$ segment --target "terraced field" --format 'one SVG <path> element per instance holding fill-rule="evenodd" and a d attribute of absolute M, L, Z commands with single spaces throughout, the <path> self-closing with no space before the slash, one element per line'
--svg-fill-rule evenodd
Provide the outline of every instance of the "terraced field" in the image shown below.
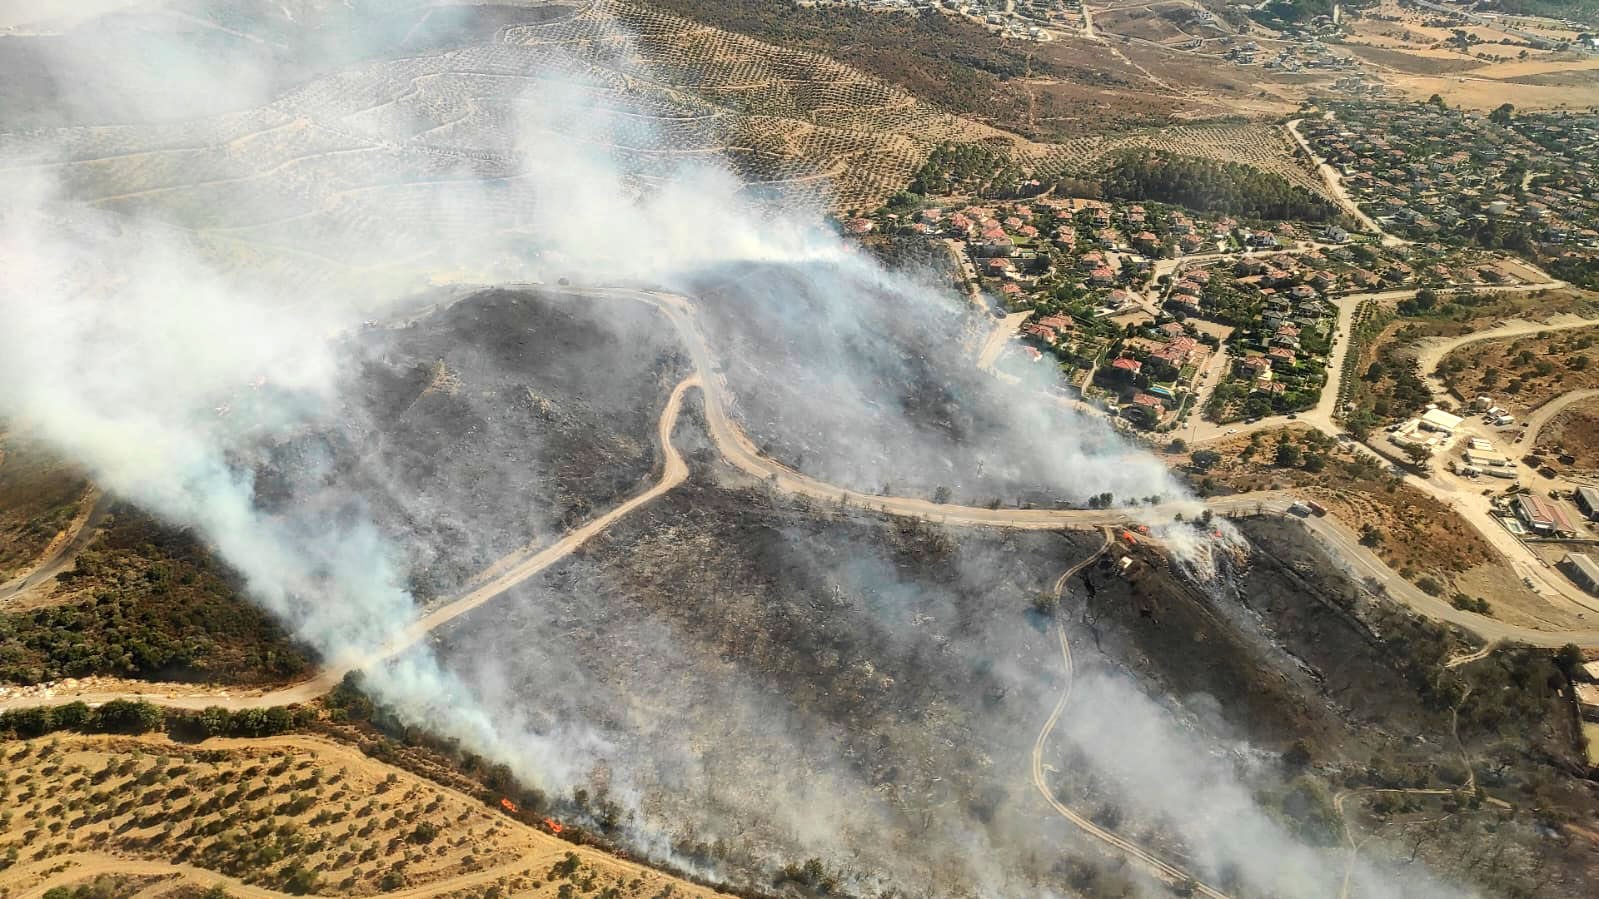
<path fill-rule="evenodd" d="M 254 108 L 154 124 L 83 125 L 0 134 L 0 174 L 51 173 L 68 194 L 108 211 L 146 216 L 196 232 L 225 259 L 311 285 L 340 275 L 366 278 L 421 262 L 432 272 L 460 270 L 481 278 L 522 274 L 520 263 L 540 252 L 530 236 L 553 177 L 583 179 L 591 169 L 620 177 L 630 191 L 649 192 L 686 164 L 705 163 L 730 168 L 753 200 L 773 206 L 865 210 L 902 188 L 933 147 L 945 142 L 985 142 L 1015 154 L 1042 176 L 1085 172 L 1103 154 L 1134 144 L 1152 144 L 1204 156 L 1250 162 L 1315 188 L 1274 125 L 1197 126 L 1044 146 L 938 110 L 879 79 L 816 54 L 785 49 L 637 5 L 597 0 L 586 4 L 545 4 L 495 13 L 497 22 L 392 58 L 360 62 L 319 75 Z"/>

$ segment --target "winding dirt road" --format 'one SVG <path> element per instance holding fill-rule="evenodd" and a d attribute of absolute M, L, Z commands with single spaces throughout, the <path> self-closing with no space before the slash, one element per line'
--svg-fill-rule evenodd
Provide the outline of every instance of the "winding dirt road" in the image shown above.
<path fill-rule="evenodd" d="M 1130 510 L 1043 510 L 993 509 L 939 504 L 920 499 L 866 494 L 822 482 L 764 457 L 727 413 L 722 380 L 687 299 L 667 293 L 615 288 L 574 288 L 566 293 L 593 298 L 618 298 L 648 303 L 663 312 L 682 337 L 696 372 L 675 386 L 663 409 L 656 433 L 664 461 L 660 478 L 654 485 L 545 547 L 527 546 L 504 557 L 476 577 L 467 592 L 420 617 L 381 648 L 366 655 L 334 660 L 310 681 L 244 697 L 201 693 L 167 696 L 154 692 L 75 693 L 47 696 L 19 696 L 0 701 L 0 709 L 83 701 L 94 705 L 115 699 L 142 699 L 169 707 L 192 710 L 217 705 L 232 709 L 269 707 L 310 701 L 333 689 L 347 673 L 376 665 L 414 646 L 435 629 L 476 608 L 569 555 L 616 522 L 683 483 L 689 469 L 671 439 L 687 390 L 700 387 L 710 436 L 726 462 L 790 494 L 952 524 L 1027 529 L 1104 528 L 1107 538 L 1100 550 L 1069 569 L 1054 584 L 1059 597 L 1070 579 L 1112 546 L 1111 527 L 1139 521 L 1162 522 L 1208 509 L 1217 514 L 1272 514 L 1285 517 L 1294 497 L 1282 492 L 1262 492 L 1201 501 L 1189 500 Z M 1328 516 L 1299 519 L 1355 575 L 1376 579 L 1392 597 L 1429 616 L 1459 624 L 1492 640 L 1515 639 L 1547 647 L 1573 642 L 1599 647 L 1599 631 L 1539 632 L 1464 613 L 1404 582 L 1363 546 L 1347 526 Z M 1172 884 L 1192 883 L 1197 894 L 1218 899 L 1227 895 L 1190 877 L 1186 872 L 1075 812 L 1052 793 L 1046 782 L 1043 753 L 1071 698 L 1074 668 L 1063 624 L 1056 623 L 1066 678 L 1062 693 L 1041 729 L 1032 754 L 1032 782 L 1053 809 L 1068 821 Z M 124 861 L 85 855 L 74 879 L 111 864 L 126 866 Z M 150 872 L 181 873 L 182 867 L 149 862 Z M 1451 662 L 1451 668 L 1487 654 L 1488 648 Z M 240 891 L 254 899 L 276 897 L 267 890 Z"/>
<path fill-rule="evenodd" d="M 77 556 L 90 542 L 109 513 L 114 500 L 108 495 L 100 492 L 95 498 L 87 513 L 74 523 L 69 533 L 59 540 L 56 548 L 48 554 L 31 570 L 5 583 L 0 585 L 0 603 L 11 599 L 50 581 L 73 565 Z"/>
<path fill-rule="evenodd" d="M 670 441 L 686 390 L 700 387 L 710 436 L 726 462 L 782 491 L 803 497 L 953 525 L 1048 530 L 1166 523 L 1180 517 L 1192 519 L 1207 509 L 1218 515 L 1269 514 L 1300 521 L 1353 576 L 1377 582 L 1388 596 L 1429 617 L 1458 625 L 1489 641 L 1516 641 L 1553 648 L 1569 642 L 1599 648 L 1599 630 L 1542 631 L 1514 625 L 1459 610 L 1402 579 L 1364 546 L 1350 528 L 1332 516 L 1297 518 L 1288 512 L 1296 497 L 1284 491 L 1262 491 L 1205 500 L 1186 499 L 1133 509 L 1007 509 L 950 505 L 917 498 L 868 494 L 820 481 L 764 456 L 726 411 L 725 386 L 687 298 L 667 293 L 626 288 L 570 288 L 563 292 L 593 299 L 622 299 L 648 303 L 663 312 L 682 338 L 696 372 L 675 387 L 660 417 L 657 433 L 664 461 L 661 479 L 650 488 L 545 547 L 526 546 L 506 556 L 475 577 L 468 592 L 424 614 L 376 652 L 332 660 L 315 678 L 275 690 L 242 695 L 196 692 L 186 686 L 167 692 L 157 683 L 145 691 L 71 691 L 49 695 L 21 695 L 0 699 L 0 710 L 81 701 L 94 705 L 117 699 L 142 699 L 173 708 L 194 710 L 216 705 L 231 709 L 260 708 L 308 702 L 330 692 L 346 674 L 384 662 L 418 643 L 429 633 L 553 565 L 622 518 L 681 484 L 687 476 L 687 466 Z"/>
<path fill-rule="evenodd" d="M 1100 826 L 1063 803 L 1048 786 L 1043 759 L 1043 753 L 1070 700 L 1074 683 L 1074 666 L 1064 626 L 1057 609 L 1056 632 L 1063 662 L 1064 682 L 1061 694 L 1036 739 L 1031 758 L 1031 773 L 1034 786 L 1057 813 L 1086 833 L 1139 863 L 1171 885 L 1194 883 L 1194 893 L 1216 899 L 1227 899 L 1226 894 L 1197 881 L 1181 869 L 1161 859 L 1139 846 Z M 1062 599 L 1069 579 L 1101 557 L 1113 544 L 1114 540 L 1111 530 L 1106 528 L 1104 544 L 1098 550 L 1063 573 L 1056 581 L 1054 589 L 1057 600 Z"/>

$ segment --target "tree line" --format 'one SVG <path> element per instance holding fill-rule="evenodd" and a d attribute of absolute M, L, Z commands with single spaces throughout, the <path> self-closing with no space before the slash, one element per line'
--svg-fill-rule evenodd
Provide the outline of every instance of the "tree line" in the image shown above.
<path fill-rule="evenodd" d="M 1104 197 L 1133 201 L 1151 201 L 1178 205 L 1203 213 L 1259 220 L 1291 220 L 1326 222 L 1336 219 L 1339 211 L 1327 200 L 1278 176 L 1244 164 L 1195 158 L 1153 149 L 1134 149 L 1112 155 L 1099 179 Z"/>

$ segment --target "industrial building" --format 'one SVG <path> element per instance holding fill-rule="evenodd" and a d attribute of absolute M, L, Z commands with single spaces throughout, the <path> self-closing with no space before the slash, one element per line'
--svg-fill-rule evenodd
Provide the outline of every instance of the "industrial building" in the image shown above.
<path fill-rule="evenodd" d="M 1589 555 L 1582 553 L 1569 553 L 1561 560 L 1560 567 L 1574 582 L 1590 593 L 1599 594 L 1599 565 Z"/>
<path fill-rule="evenodd" d="M 1570 518 L 1557 502 L 1527 492 L 1517 496 L 1515 500 L 1515 509 L 1517 514 L 1529 529 L 1542 536 L 1575 536 L 1576 530 Z"/>
<path fill-rule="evenodd" d="M 1580 485 L 1575 492 L 1575 501 L 1578 508 L 1589 520 L 1599 520 L 1599 489 Z"/>
<path fill-rule="evenodd" d="M 1420 424 L 1422 428 L 1448 435 L 1452 435 L 1462 422 L 1463 418 L 1434 407 L 1427 409 L 1420 419 Z"/>

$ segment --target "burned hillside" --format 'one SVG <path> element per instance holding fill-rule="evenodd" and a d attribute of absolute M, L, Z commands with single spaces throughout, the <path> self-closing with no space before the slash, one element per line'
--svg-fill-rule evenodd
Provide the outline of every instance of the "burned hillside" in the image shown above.
<path fill-rule="evenodd" d="M 1314 579 L 1264 553 L 1213 586 L 1195 585 L 1153 552 L 1123 548 L 1068 583 L 1056 619 L 1041 611 L 1060 574 L 1099 549 L 1099 534 L 958 530 L 841 507 L 793 501 L 720 466 L 705 437 L 681 423 L 676 442 L 695 464 L 692 482 L 626 520 L 566 562 L 443 632 L 437 645 L 446 662 L 486 685 L 492 701 L 538 710 L 536 731 L 604 747 L 591 770 L 590 796 L 600 828 L 662 859 L 722 876 L 758 878 L 781 861 L 816 855 L 845 876 L 941 889 L 1027 883 L 1069 891 L 1088 865 L 1112 885 L 1132 876 L 1121 859 L 1108 863 L 1092 841 L 1052 813 L 1027 780 L 1028 759 L 1050 707 L 1067 682 L 1054 626 L 1064 624 L 1074 659 L 1075 698 L 1043 751 L 1048 789 L 1114 832 L 1125 834 L 1211 881 L 1294 894 L 1343 871 L 1337 858 L 1342 832 L 1328 805 L 1334 792 L 1401 776 L 1444 785 L 1459 766 L 1436 755 L 1451 740 L 1449 712 L 1426 703 L 1334 590 L 1357 591 L 1328 566 Z M 1266 865 L 1215 826 L 1216 805 L 1237 802 L 1237 837 L 1303 835 L 1309 843 Z M 1416 889 L 1433 889 L 1421 868 L 1393 874 L 1390 854 L 1374 842 L 1356 869 L 1356 881 L 1376 884 L 1396 876 Z M 1356 689 L 1384 697 L 1374 710 L 1350 711 Z M 1315 555 L 1302 536 L 1283 534 L 1291 553 Z M 1530 823 L 1506 820 L 1519 838 L 1536 839 Z"/>
<path fill-rule="evenodd" d="M 1010 389 L 973 367 L 972 356 L 993 322 L 967 306 L 939 298 L 925 282 L 860 267 L 858 259 L 730 268 L 697 279 L 692 286 L 713 351 L 727 371 L 739 419 L 756 443 L 778 460 L 828 482 L 864 491 L 943 498 L 961 505 L 1077 504 L 1102 491 L 1138 498 L 1175 489 L 1161 466 L 1134 452 L 1104 424 L 1056 403 L 1051 395 L 1060 386 L 1043 370 L 1025 390 Z"/>
<path fill-rule="evenodd" d="M 653 438 L 659 407 L 686 371 L 670 328 L 649 306 L 617 301 L 582 302 L 528 292 L 494 290 L 477 293 L 399 327 L 370 327 L 351 339 L 346 406 L 338 419 L 272 444 L 261 453 L 256 500 L 270 509 L 299 504 L 337 508 L 344 504 L 361 504 L 407 554 L 414 587 L 423 599 L 447 592 L 503 554 L 525 544 L 542 542 L 639 491 L 660 463 Z"/>

